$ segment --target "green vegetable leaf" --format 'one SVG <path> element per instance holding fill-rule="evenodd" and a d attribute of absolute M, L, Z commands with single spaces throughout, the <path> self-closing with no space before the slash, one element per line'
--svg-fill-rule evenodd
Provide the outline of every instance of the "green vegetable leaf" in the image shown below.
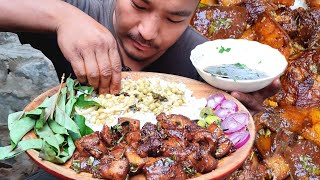
<path fill-rule="evenodd" d="M 65 139 L 62 135 L 58 134 L 54 134 L 55 138 L 56 138 L 59 145 L 59 146 L 64 143 Z"/>
<path fill-rule="evenodd" d="M 79 127 L 81 136 L 83 136 L 93 133 L 94 131 L 89 127 L 85 124 L 85 117 L 81 115 L 75 115 L 75 122 L 78 126 Z"/>
<path fill-rule="evenodd" d="M 69 78 L 68 77 L 66 81 L 68 92 L 69 90 L 69 99 L 73 99 L 75 94 L 74 89 L 74 84 L 75 84 L 73 79 Z"/>
<path fill-rule="evenodd" d="M 13 151 L 11 146 L 0 147 L 0 160 L 3 160 L 11 158 L 17 156 L 17 155 L 22 153 L 26 151 L 26 150 L 33 149 L 40 150 L 42 146 L 42 140 L 40 139 L 29 139 L 31 140 L 26 140 L 20 141 L 15 149 Z"/>
<path fill-rule="evenodd" d="M 73 141 L 69 135 L 67 142 L 66 147 L 62 148 L 68 150 L 60 154 L 62 155 L 57 156 L 55 151 L 52 149 L 50 145 L 45 142 L 44 141 L 43 146 L 40 152 L 39 157 L 46 160 L 50 161 L 54 163 L 61 164 L 65 163 L 68 159 L 70 159 L 73 154 L 73 153 L 75 150 L 75 146 L 73 142 Z"/>
<path fill-rule="evenodd" d="M 85 94 L 91 94 L 93 92 L 94 88 L 90 86 L 84 86 L 78 85 L 80 86 L 75 86 L 74 89 L 79 91 Z"/>
<path fill-rule="evenodd" d="M 39 137 L 40 138 L 44 139 L 44 141 L 56 149 L 54 150 L 59 154 L 60 154 L 60 150 L 59 143 L 55 136 L 53 132 L 50 128 L 48 124 L 45 124 L 42 129 L 40 129 L 36 130 L 36 133 Z"/>
<path fill-rule="evenodd" d="M 46 107 L 45 109 L 44 118 L 44 122 L 46 122 L 49 118 L 51 114 L 52 110 L 54 107 L 55 100 L 57 96 L 57 94 L 55 94 L 49 98 L 44 101 L 46 101 L 45 104 L 43 102 L 41 106 Z"/>
<path fill-rule="evenodd" d="M 79 135 L 80 136 L 79 128 L 73 120 L 63 111 L 58 107 L 56 107 L 55 116 L 55 121 L 60 125 L 64 127 L 68 130 L 73 132 Z"/>
<path fill-rule="evenodd" d="M 11 144 L 13 148 L 15 147 L 25 134 L 26 134 L 33 128 L 35 124 L 35 120 L 32 119 L 28 117 L 25 117 L 17 121 L 13 122 L 12 126 L 11 124 L 10 134 L 11 142 L 14 144 Z"/>
<path fill-rule="evenodd" d="M 66 87 L 61 89 L 61 93 L 57 102 L 57 107 L 58 107 L 63 111 L 65 112 L 66 108 L 66 95 L 67 89 Z"/>
<path fill-rule="evenodd" d="M 37 129 L 41 129 L 43 127 L 44 123 L 44 119 L 43 118 L 45 111 L 42 109 L 40 109 L 42 113 L 40 115 L 37 121 L 36 122 L 35 128 Z"/>
<path fill-rule="evenodd" d="M 66 111 L 65 111 L 68 116 L 70 117 L 74 108 L 74 105 L 76 102 L 77 101 L 75 97 L 71 98 L 70 97 L 66 105 Z"/>
<path fill-rule="evenodd" d="M 75 104 L 75 106 L 82 107 L 92 106 L 95 105 L 100 106 L 100 104 L 94 101 L 89 101 L 85 100 L 85 94 L 83 94 L 79 96 Z"/>
<path fill-rule="evenodd" d="M 68 133 L 66 129 L 67 128 L 65 128 L 57 123 L 57 122 L 53 120 L 49 120 L 48 122 L 49 126 L 52 130 L 53 132 L 57 134 L 61 134 L 61 135 L 63 134 L 68 135 Z"/>
<path fill-rule="evenodd" d="M 18 112 L 12 113 L 8 115 L 8 129 L 11 130 L 14 123 L 20 119 L 22 119 L 20 118 L 24 115 L 24 111 L 20 111 Z"/>

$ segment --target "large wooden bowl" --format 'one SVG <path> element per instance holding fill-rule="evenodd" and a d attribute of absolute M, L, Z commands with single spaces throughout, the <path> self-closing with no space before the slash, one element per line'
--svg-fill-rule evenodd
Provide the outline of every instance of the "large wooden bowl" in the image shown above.
<path fill-rule="evenodd" d="M 142 72 L 124 72 L 121 77 L 125 78 L 128 77 L 135 80 L 142 78 L 148 78 L 155 77 L 160 78 L 167 81 L 173 82 L 184 83 L 189 89 L 193 91 L 193 95 L 197 98 L 207 97 L 212 94 L 223 93 L 226 97 L 226 98 L 234 101 L 239 105 L 239 110 L 245 112 L 249 113 L 249 111 L 238 101 L 234 98 L 228 94 L 213 87 L 207 84 L 191 79 L 178 76 L 158 73 Z M 231 173 L 241 166 L 244 161 L 248 156 L 253 145 L 255 133 L 255 129 L 252 117 L 250 116 L 248 128 L 250 133 L 250 138 L 248 142 L 243 146 L 239 149 L 230 155 L 220 160 L 219 161 L 217 169 L 213 170 L 212 172 L 208 173 L 194 179 L 198 180 L 203 179 L 221 179 L 227 175 Z M 38 165 L 50 173 L 59 178 L 64 179 L 94 179 L 91 174 L 87 173 L 77 173 L 69 168 L 71 162 L 69 161 L 63 165 L 59 165 L 43 160 L 39 158 L 39 153 L 34 150 L 28 150 L 27 153 Z M 25 111 L 29 111 L 35 108 L 42 103 L 42 102 L 47 96 L 51 96 L 58 91 L 58 86 L 51 89 L 40 95 L 36 98 L 28 105 L 25 107 Z M 36 135 L 31 131 L 23 138 L 28 139 L 36 138 Z"/>

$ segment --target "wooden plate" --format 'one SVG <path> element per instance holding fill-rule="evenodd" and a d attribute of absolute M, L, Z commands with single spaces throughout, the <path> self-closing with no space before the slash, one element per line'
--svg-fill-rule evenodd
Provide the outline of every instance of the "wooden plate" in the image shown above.
<path fill-rule="evenodd" d="M 123 78 L 128 77 L 135 80 L 142 78 L 148 78 L 155 77 L 160 78 L 167 81 L 173 82 L 184 83 L 189 89 L 193 91 L 193 95 L 197 98 L 207 97 L 212 94 L 223 93 L 226 97 L 228 99 L 235 101 L 238 105 L 240 111 L 246 112 L 250 114 L 248 110 L 238 101 L 234 98 L 228 94 L 213 87 L 207 84 L 191 79 L 183 77 L 172 75 L 158 73 L 142 72 L 123 72 L 122 75 Z M 250 150 L 253 145 L 255 134 L 255 129 L 252 117 L 250 116 L 248 127 L 250 134 L 250 138 L 248 142 L 243 146 L 239 149 L 227 157 L 220 160 L 217 169 L 210 172 L 194 179 L 220 179 L 231 173 L 235 170 L 240 167 L 249 154 Z M 50 173 L 59 178 L 64 179 L 93 179 L 92 174 L 86 173 L 81 173 L 77 174 L 76 172 L 69 168 L 71 162 L 69 161 L 63 165 L 59 165 L 43 160 L 38 157 L 39 153 L 34 150 L 28 150 L 26 153 L 41 167 Z M 40 95 L 36 98 L 28 105 L 25 107 L 25 111 L 29 111 L 37 107 L 47 96 L 51 96 L 58 91 L 58 86 L 51 89 Z M 36 135 L 31 131 L 23 138 L 28 139 L 36 138 Z"/>

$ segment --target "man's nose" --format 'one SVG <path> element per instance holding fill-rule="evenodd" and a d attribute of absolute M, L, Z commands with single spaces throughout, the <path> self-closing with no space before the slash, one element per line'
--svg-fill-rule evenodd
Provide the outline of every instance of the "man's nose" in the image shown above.
<path fill-rule="evenodd" d="M 160 20 L 159 16 L 155 15 L 150 15 L 145 17 L 141 20 L 139 25 L 138 28 L 139 33 L 140 33 L 145 40 L 152 40 L 156 38 L 158 34 L 160 25 Z"/>

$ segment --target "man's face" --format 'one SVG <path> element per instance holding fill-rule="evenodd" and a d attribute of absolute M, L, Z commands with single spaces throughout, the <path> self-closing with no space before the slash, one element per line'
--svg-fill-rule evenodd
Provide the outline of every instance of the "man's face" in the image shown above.
<path fill-rule="evenodd" d="M 173 45 L 186 29 L 194 11 L 198 3 L 198 0 L 117 0 L 115 8 L 114 21 L 114 27 L 121 47 L 128 57 L 136 61 L 142 61 L 155 59 L 164 53 L 169 47 Z"/>

